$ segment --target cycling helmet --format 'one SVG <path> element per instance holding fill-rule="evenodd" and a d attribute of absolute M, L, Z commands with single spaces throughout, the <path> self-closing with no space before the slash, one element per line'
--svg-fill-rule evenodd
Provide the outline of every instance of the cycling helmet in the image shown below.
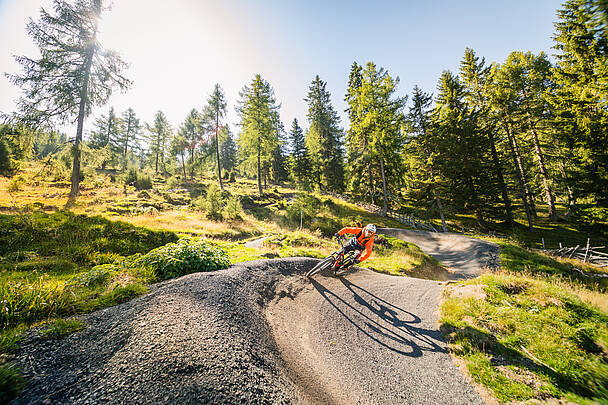
<path fill-rule="evenodd" d="M 373 224 L 367 224 L 365 228 L 367 230 L 373 233 L 376 233 L 376 226 Z"/>

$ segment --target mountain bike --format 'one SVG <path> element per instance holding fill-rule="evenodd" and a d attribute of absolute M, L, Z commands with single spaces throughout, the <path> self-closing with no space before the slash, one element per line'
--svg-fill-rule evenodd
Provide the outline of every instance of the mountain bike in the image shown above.
<path fill-rule="evenodd" d="M 306 273 L 306 277 L 310 277 L 315 274 L 329 268 L 333 270 L 334 275 L 337 275 L 339 272 L 347 270 L 350 266 L 345 267 L 345 264 L 350 264 L 354 263 L 354 259 L 359 252 L 358 250 L 355 250 L 347 252 L 344 251 L 346 238 L 342 235 L 338 237 L 338 241 L 341 246 L 338 250 L 327 257 L 320 262 L 309 271 Z"/>

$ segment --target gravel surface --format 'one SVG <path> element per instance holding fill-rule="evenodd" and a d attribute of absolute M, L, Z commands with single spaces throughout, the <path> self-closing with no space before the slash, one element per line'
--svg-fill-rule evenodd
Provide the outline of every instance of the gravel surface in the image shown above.
<path fill-rule="evenodd" d="M 495 268 L 499 266 L 499 247 L 489 242 L 454 233 L 439 233 L 391 228 L 379 228 L 378 233 L 402 239 L 416 244 L 426 253 L 436 258 L 453 273 L 452 278 L 457 279 L 473 278 L 479 276 L 484 268 Z"/>
<path fill-rule="evenodd" d="M 267 316 L 290 376 L 297 384 L 300 395 L 308 402 L 314 404 L 479 404 L 483 402 L 452 361 L 437 324 L 437 300 L 442 286 L 437 282 L 411 278 L 390 276 L 365 270 L 361 270 L 343 277 L 335 278 L 318 275 L 294 298 L 278 298 L 267 308 Z"/>
<path fill-rule="evenodd" d="M 360 270 L 337 279 L 316 275 L 312 283 L 302 275 L 318 261 L 304 258 L 249 261 L 218 272 L 193 274 L 155 285 L 149 294 L 121 305 L 82 316 L 88 328 L 61 340 L 41 340 L 36 329 L 29 332 L 16 357 L 30 383 L 13 404 L 138 404 L 151 403 L 190 404 L 283 404 L 300 403 L 365 404 L 482 403 L 480 398 L 453 363 L 437 325 L 437 301 L 442 286 L 437 282 L 404 277 L 396 277 Z M 389 234 L 412 241 L 465 278 L 478 274 L 496 248 L 446 235 L 411 235 L 409 231 L 383 230 Z M 432 251 L 433 240 L 440 246 Z"/>
<path fill-rule="evenodd" d="M 30 332 L 17 357 L 29 380 L 27 388 L 13 404 L 48 403 L 102 404 L 186 403 L 217 404 L 278 404 L 299 402 L 294 386 L 285 376 L 276 347 L 263 314 L 263 307 L 274 295 L 274 284 L 295 272 L 303 273 L 315 264 L 317 260 L 297 258 L 249 262 L 211 273 L 197 273 L 156 285 L 150 294 L 115 307 L 105 309 L 83 317 L 88 328 L 62 340 L 45 341 L 38 339 L 36 331 Z"/>

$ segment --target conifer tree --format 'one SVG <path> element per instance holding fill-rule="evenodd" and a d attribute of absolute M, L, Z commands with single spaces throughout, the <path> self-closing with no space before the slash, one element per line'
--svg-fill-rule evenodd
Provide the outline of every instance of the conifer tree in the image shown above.
<path fill-rule="evenodd" d="M 192 109 L 184 121 L 180 126 L 178 130 L 178 135 L 184 142 L 176 142 L 176 145 L 184 149 L 179 151 L 183 153 L 185 159 L 183 162 L 183 168 L 186 176 L 189 174 L 191 182 L 193 180 L 195 168 L 198 160 L 198 149 L 202 142 L 202 134 L 203 132 L 200 113 L 196 109 Z"/>
<path fill-rule="evenodd" d="M 170 125 L 162 111 L 158 111 L 155 115 L 153 125 L 146 124 L 147 129 L 150 134 L 150 152 L 154 156 L 155 172 L 157 175 L 159 171 L 159 165 L 165 175 L 167 174 L 166 166 L 165 162 L 167 149 L 170 144 L 172 135 L 172 130 Z"/>
<path fill-rule="evenodd" d="M 235 170 L 238 160 L 238 152 L 237 145 L 234 139 L 233 135 L 228 126 L 223 126 L 220 133 L 221 144 L 220 151 L 220 155 L 222 167 L 226 170 L 231 171 Z"/>
<path fill-rule="evenodd" d="M 122 133 L 118 143 L 121 145 L 123 160 L 126 168 L 130 153 L 132 155 L 134 150 L 138 147 L 141 135 L 142 126 L 133 109 L 129 107 L 122 115 Z"/>
<path fill-rule="evenodd" d="M 466 93 L 466 100 L 478 114 L 478 121 L 479 129 L 488 137 L 491 154 L 492 164 L 498 188 L 501 194 L 506 213 L 506 218 L 509 225 L 512 226 L 514 222 L 511 204 L 503 172 L 503 165 L 497 149 L 497 140 L 495 135 L 496 129 L 496 121 L 491 114 L 491 106 L 489 94 L 492 82 L 490 76 L 491 68 L 485 66 L 485 58 L 479 59 L 471 48 L 466 48 L 465 53 L 460 65 L 460 74 Z"/>
<path fill-rule="evenodd" d="M 377 167 L 381 183 L 383 200 L 383 209 L 382 214 L 386 215 L 388 208 L 388 194 L 391 187 L 398 187 L 403 177 L 404 166 L 401 157 L 404 139 L 402 131 L 404 122 L 403 111 L 407 98 L 394 95 L 400 79 L 393 79 L 387 71 L 382 68 L 378 69 L 374 63 L 368 62 L 362 73 L 361 83 L 351 100 L 349 107 L 356 118 L 351 124 L 352 133 L 349 139 L 353 143 L 348 146 L 350 150 L 360 147 L 360 153 L 368 155 L 369 162 L 374 162 Z"/>
<path fill-rule="evenodd" d="M 310 173 L 311 167 L 307 149 L 306 147 L 304 134 L 302 129 L 299 125 L 297 119 L 294 119 L 290 133 L 290 137 L 292 149 L 291 162 L 292 160 L 291 169 L 291 176 L 299 187 L 306 189 L 310 188 Z"/>
<path fill-rule="evenodd" d="M 275 100 L 274 89 L 257 73 L 249 86 L 245 86 L 239 94 L 240 99 L 236 109 L 241 121 L 240 123 L 242 131 L 239 137 L 239 151 L 246 166 L 257 168 L 258 193 L 263 196 L 262 183 L 262 177 L 263 171 L 266 177 L 273 153 L 279 142 L 276 126 L 276 114 L 279 108 Z"/>
<path fill-rule="evenodd" d="M 592 195 L 601 206 L 608 207 L 608 85 L 608 7 L 608 3 L 602 0 L 566 0 L 558 12 L 558 20 L 555 24 L 556 32 L 554 37 L 557 62 L 552 76 L 555 86 L 550 92 L 549 100 L 556 114 L 552 124 L 572 161 L 569 165 L 570 172 L 573 177 L 574 198 L 585 195 Z"/>
<path fill-rule="evenodd" d="M 221 190 L 224 190 L 221 171 L 221 166 L 219 138 L 219 133 L 221 126 L 221 120 L 225 117 L 227 106 L 224 93 L 219 84 L 215 84 L 213 91 L 208 100 L 203 113 L 205 124 L 214 134 L 214 141 L 219 184 Z"/>
<path fill-rule="evenodd" d="M 327 83 L 321 80 L 318 75 L 311 83 L 307 96 L 305 100 L 308 104 L 308 112 L 307 117 L 310 125 L 306 138 L 306 143 L 310 156 L 312 167 L 312 172 L 318 188 L 323 191 L 340 192 L 344 189 L 344 164 L 343 160 L 344 152 L 342 146 L 343 131 L 339 124 L 339 118 L 331 103 L 330 94 L 326 87 Z"/>
<path fill-rule="evenodd" d="M 101 168 L 105 169 L 109 161 L 114 163 L 117 153 L 119 153 L 121 148 L 119 144 L 122 130 L 122 122 L 116 115 L 113 107 L 111 107 L 107 116 L 103 114 L 96 120 L 95 125 L 96 129 L 91 132 L 91 137 L 89 144 L 92 148 L 100 150 L 100 153 L 104 155 L 101 162 Z"/>
<path fill-rule="evenodd" d="M 97 39 L 98 23 L 104 9 L 102 0 L 77 0 L 74 4 L 61 0 L 53 0 L 53 12 L 48 12 L 42 7 L 39 22 L 30 19 L 26 30 L 39 48 L 40 58 L 34 59 L 23 56 L 15 57 L 23 70 L 22 75 L 7 75 L 10 81 L 22 89 L 22 95 L 17 104 L 18 112 L 14 118 L 32 127 L 50 126 L 72 122 L 76 119 L 77 128 L 73 146 L 73 167 L 71 181 L 70 198 L 71 202 L 79 195 L 81 143 L 83 135 L 84 119 L 89 116 L 94 106 L 102 105 L 106 103 L 114 88 L 127 89 L 131 82 L 122 75 L 126 65 L 117 53 L 104 49 Z"/>

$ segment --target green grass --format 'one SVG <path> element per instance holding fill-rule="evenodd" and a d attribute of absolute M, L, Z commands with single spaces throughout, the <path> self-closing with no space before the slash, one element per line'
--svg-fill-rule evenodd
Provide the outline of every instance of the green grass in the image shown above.
<path fill-rule="evenodd" d="M 48 339 L 60 339 L 71 334 L 79 331 L 85 328 L 84 322 L 74 319 L 58 319 L 53 322 L 49 328 L 44 329 L 40 332 L 42 337 Z"/>
<path fill-rule="evenodd" d="M 500 402 L 536 400 L 545 401 L 551 398 L 562 398 L 582 404 L 608 402 L 608 297 L 604 285 L 590 282 L 571 275 L 568 264 L 519 246 L 503 243 L 501 252 L 502 272 L 485 274 L 475 279 L 459 283 L 444 290 L 445 299 L 441 306 L 441 331 L 447 336 L 452 352 L 465 360 L 467 369 L 474 380 L 488 388 Z"/>
<path fill-rule="evenodd" d="M 0 403 L 8 403 L 18 395 L 18 394 L 25 385 L 25 380 L 21 375 L 20 370 L 11 364 L 0 365 Z"/>

